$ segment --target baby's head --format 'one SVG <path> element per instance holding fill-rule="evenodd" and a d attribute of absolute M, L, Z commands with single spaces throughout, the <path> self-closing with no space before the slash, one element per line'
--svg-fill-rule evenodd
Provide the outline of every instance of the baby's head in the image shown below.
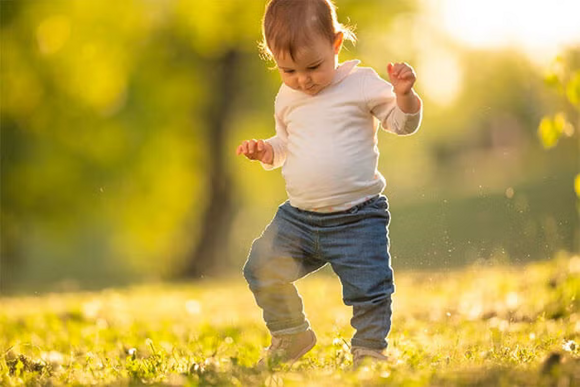
<path fill-rule="evenodd" d="M 263 54 L 267 57 L 275 61 L 285 84 L 292 88 L 312 95 L 316 94 L 332 82 L 337 63 L 337 57 L 345 38 L 354 41 L 355 37 L 352 31 L 341 24 L 337 21 L 335 8 L 331 0 L 271 0 L 267 6 L 263 21 L 263 40 L 261 47 Z"/>

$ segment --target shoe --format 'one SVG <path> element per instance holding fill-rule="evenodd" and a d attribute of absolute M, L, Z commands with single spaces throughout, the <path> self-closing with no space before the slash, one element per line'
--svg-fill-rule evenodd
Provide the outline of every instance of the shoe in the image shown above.
<path fill-rule="evenodd" d="M 271 346 L 267 348 L 266 355 L 258 362 L 258 366 L 262 367 L 279 363 L 288 363 L 292 364 L 313 348 L 317 340 L 314 332 L 310 329 L 306 330 L 306 331 L 295 334 L 272 336 Z"/>
<path fill-rule="evenodd" d="M 384 354 L 382 350 L 373 349 L 369 348 L 361 347 L 352 347 L 351 351 L 353 355 L 353 365 L 355 369 L 361 366 L 363 362 L 368 359 L 373 362 L 386 362 L 389 358 Z"/>

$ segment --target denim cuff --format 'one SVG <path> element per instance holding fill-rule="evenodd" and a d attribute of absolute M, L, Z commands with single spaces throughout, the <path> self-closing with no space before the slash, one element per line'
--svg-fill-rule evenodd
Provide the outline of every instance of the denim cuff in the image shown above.
<path fill-rule="evenodd" d="M 305 331 L 309 329 L 310 326 L 308 321 L 306 320 L 299 325 L 294 327 L 278 329 L 274 330 L 275 329 L 270 329 L 271 336 L 287 335 L 300 333 Z"/>
<path fill-rule="evenodd" d="M 387 348 L 387 342 L 386 340 L 378 341 L 364 340 L 353 338 L 351 341 L 351 347 L 362 347 L 371 349 L 376 350 L 382 350 L 386 348 Z"/>

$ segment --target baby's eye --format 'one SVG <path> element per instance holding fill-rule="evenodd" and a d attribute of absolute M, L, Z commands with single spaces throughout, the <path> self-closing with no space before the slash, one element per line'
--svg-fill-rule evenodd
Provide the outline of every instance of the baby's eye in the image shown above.
<path fill-rule="evenodd" d="M 284 69 L 283 72 L 289 74 L 294 73 L 294 70 L 290 69 Z"/>
<path fill-rule="evenodd" d="M 309 70 L 315 70 L 320 67 L 320 64 L 319 64 L 312 66 L 308 67 Z"/>

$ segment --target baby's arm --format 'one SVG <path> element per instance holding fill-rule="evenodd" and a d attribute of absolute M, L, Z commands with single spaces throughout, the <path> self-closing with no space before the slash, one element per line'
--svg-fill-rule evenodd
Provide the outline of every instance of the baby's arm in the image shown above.
<path fill-rule="evenodd" d="M 421 103 L 419 97 L 413 89 L 413 86 L 416 81 L 416 75 L 412 67 L 406 63 L 389 63 L 387 67 L 389 78 L 395 92 L 398 107 L 405 113 L 410 114 L 417 113 L 421 107 Z"/>
<path fill-rule="evenodd" d="M 364 97 L 370 112 L 381 122 L 383 128 L 388 131 L 400 135 L 407 135 L 415 133 L 418 129 L 420 125 L 422 113 L 422 104 L 419 96 L 414 92 L 413 87 L 416 78 L 410 66 L 403 64 L 394 65 L 390 64 L 387 68 L 392 83 L 383 80 L 373 69 L 366 70 L 362 88 Z"/>
<path fill-rule="evenodd" d="M 273 164 L 274 158 L 274 154 L 273 147 L 269 143 L 262 140 L 257 140 L 253 139 L 244 141 L 237 147 L 236 152 L 237 155 L 242 155 L 242 154 L 251 160 L 257 160 L 265 164 L 269 165 Z"/>

